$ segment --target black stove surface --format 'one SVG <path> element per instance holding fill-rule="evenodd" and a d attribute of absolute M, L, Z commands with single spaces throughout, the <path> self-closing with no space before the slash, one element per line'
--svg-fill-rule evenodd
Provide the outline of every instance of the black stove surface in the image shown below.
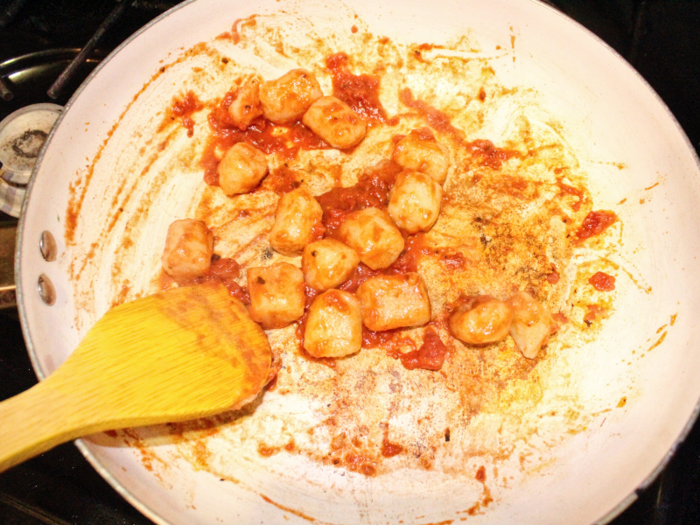
<path fill-rule="evenodd" d="M 551 4 L 593 31 L 624 57 L 642 74 L 668 105 L 684 129 L 696 151 L 700 149 L 700 2 L 696 0 L 548 0 Z M 137 525 L 151 523 L 118 495 L 91 467 L 73 444 L 65 444 L 0 475 L 0 525 L 72 524 Z M 70 93 L 70 86 L 56 102 L 44 94 L 62 68 L 88 40 L 116 5 L 116 0 L 0 0 L 0 63 L 14 57 L 54 49 L 64 49 L 61 64 L 48 66 L 35 73 L 41 76 L 40 87 L 29 95 L 18 89 L 12 102 L 0 101 L 0 119 L 24 104 L 42 102 L 65 103 Z M 700 422 L 694 428 L 656 481 L 646 489 L 639 492 L 637 501 L 613 521 L 613 525 L 677 525 L 700 524 Z M 37 383 L 23 341 L 16 310 L 0 310 L 0 400 L 15 395 Z M 117 23 L 107 32 L 92 60 L 80 71 L 83 79 L 104 54 L 110 51 L 140 27 L 178 2 L 173 1 L 123 0 L 130 3 Z M 11 223 L 13 219 L 0 213 L 0 225 Z M 7 14 L 17 14 L 9 23 Z M 6 73 L 0 68 L 0 79 Z"/>

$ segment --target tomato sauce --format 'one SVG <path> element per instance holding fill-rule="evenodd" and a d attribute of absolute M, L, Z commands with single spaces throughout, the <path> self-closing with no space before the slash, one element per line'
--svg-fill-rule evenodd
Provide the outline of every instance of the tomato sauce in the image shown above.
<path fill-rule="evenodd" d="M 181 285 L 191 285 L 214 281 L 219 281 L 226 287 L 230 295 L 243 302 L 246 306 L 250 304 L 250 297 L 248 291 L 245 287 L 241 287 L 235 280 L 240 276 L 240 266 L 234 259 L 228 258 L 220 258 L 214 256 L 209 270 L 202 276 L 186 281 L 177 281 Z"/>
<path fill-rule="evenodd" d="M 503 163 L 513 157 L 518 155 L 518 152 L 495 147 L 493 143 L 489 140 L 482 140 L 478 139 L 466 144 L 473 156 L 482 166 L 486 166 L 496 170 L 500 169 Z M 518 187 L 516 184 L 515 189 L 524 190 L 525 186 Z"/>
<path fill-rule="evenodd" d="M 366 169 L 364 173 L 359 177 L 357 184 L 351 187 L 337 187 L 316 198 L 323 210 L 323 222 L 328 236 L 334 236 L 347 215 L 352 212 L 370 207 L 385 208 L 388 204 L 390 191 L 398 174 L 403 170 L 398 164 L 387 160 Z"/>
<path fill-rule="evenodd" d="M 333 95 L 347 104 L 357 113 L 368 120 L 369 124 L 378 123 L 396 125 L 399 121 L 398 117 L 389 118 L 379 98 L 380 80 L 377 76 L 365 75 L 355 75 L 350 72 L 348 66 L 348 57 L 344 52 L 329 56 L 326 60 L 326 66 L 332 77 Z"/>
<path fill-rule="evenodd" d="M 441 369 L 448 351 L 448 347 L 444 344 L 437 333 L 432 327 L 428 327 L 425 333 L 423 343 L 419 349 L 399 355 L 403 366 L 407 369 L 412 370 L 418 368 L 434 371 L 437 371 Z"/>
<path fill-rule="evenodd" d="M 615 290 L 615 277 L 599 271 L 587 280 L 596 290 L 606 292 Z"/>
<path fill-rule="evenodd" d="M 194 122 L 191 117 L 192 114 L 204 108 L 204 104 L 197 98 L 193 91 L 189 90 L 182 99 L 175 98 L 170 109 L 171 119 L 181 118 L 183 126 L 187 129 L 187 136 L 192 137 L 194 133 Z"/>
<path fill-rule="evenodd" d="M 452 135 L 459 140 L 463 140 L 464 136 L 464 132 L 452 125 L 449 117 L 445 113 L 434 108 L 427 103 L 421 100 L 415 99 L 412 92 L 409 88 L 405 88 L 399 92 L 399 99 L 404 105 L 417 111 L 427 122 L 436 131 L 448 133 Z"/>
<path fill-rule="evenodd" d="M 579 211 L 581 205 L 585 199 L 585 193 L 581 189 L 565 184 L 560 177 L 555 184 L 559 187 L 559 195 L 570 195 L 575 196 L 576 200 L 571 206 L 572 210 Z"/>
<path fill-rule="evenodd" d="M 592 211 L 588 213 L 576 234 L 579 240 L 582 241 L 586 239 L 600 234 L 613 224 L 616 221 L 617 217 L 614 212 L 606 210 L 600 210 L 598 211 Z"/>
<path fill-rule="evenodd" d="M 246 142 L 257 148 L 267 155 L 276 154 L 283 159 L 291 159 L 295 158 L 299 150 L 307 150 L 330 149 L 330 145 L 317 136 L 299 120 L 288 124 L 275 124 L 262 117 L 256 118 L 246 130 L 240 130 L 233 122 L 228 113 L 228 108 L 235 99 L 237 91 L 230 91 L 223 98 L 220 104 L 210 112 L 208 119 L 212 134 L 210 141 L 204 153 L 201 164 L 205 171 L 204 179 L 207 184 L 218 185 L 218 174 L 216 170 L 219 162 L 217 151 L 221 152 L 227 150 L 237 143 Z"/>

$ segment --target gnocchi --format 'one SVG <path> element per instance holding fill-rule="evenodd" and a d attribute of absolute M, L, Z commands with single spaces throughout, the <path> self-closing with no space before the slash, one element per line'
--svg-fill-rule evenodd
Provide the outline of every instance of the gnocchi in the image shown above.
<path fill-rule="evenodd" d="M 312 104 L 303 116 L 302 122 L 318 136 L 335 148 L 347 149 L 356 145 L 364 138 L 366 131 L 366 121 L 362 118 L 344 102 L 333 96 L 326 96 L 318 99 Z"/>
<path fill-rule="evenodd" d="M 304 348 L 311 355 L 315 357 L 342 357 L 356 353 L 361 349 L 362 341 L 362 320 L 360 302 L 355 296 L 348 292 L 337 290 L 329 290 L 316 297 L 310 307 L 304 334 Z"/>
<path fill-rule="evenodd" d="M 302 268 L 306 282 L 316 290 L 324 291 L 337 286 L 349 279 L 359 264 L 360 259 L 356 251 L 337 240 L 329 238 L 312 242 L 304 248 L 302 256 Z"/>
<path fill-rule="evenodd" d="M 371 278 L 362 283 L 356 292 L 361 304 L 363 324 L 371 331 L 383 331 L 397 328 L 421 326 L 429 322 L 431 318 L 431 309 L 429 297 L 424 282 L 418 273 L 413 272 L 399 275 L 384 275 Z"/>
<path fill-rule="evenodd" d="M 466 297 L 451 314 L 448 323 L 451 333 L 459 340 L 471 345 L 481 345 L 498 342 L 506 338 L 509 333 L 513 316 L 513 308 L 506 302 L 500 301 L 488 295 Z"/>
<path fill-rule="evenodd" d="M 440 212 L 443 193 L 442 187 L 428 175 L 416 171 L 406 170 L 398 175 L 397 180 L 391 191 L 387 211 L 398 227 L 410 234 L 429 230 L 436 222 Z"/>
<path fill-rule="evenodd" d="M 262 108 L 259 97 L 259 90 L 260 82 L 257 78 L 252 80 L 240 87 L 237 92 L 235 98 L 228 108 L 228 114 L 234 124 L 242 131 L 249 127 L 252 121 L 263 114 Z"/>
<path fill-rule="evenodd" d="M 250 299 L 249 313 L 252 319 L 260 324 L 265 329 L 283 328 L 296 321 L 304 314 L 306 296 L 303 275 L 300 269 L 289 263 L 283 262 L 264 267 L 249 268 L 247 272 L 247 282 Z"/>
<path fill-rule="evenodd" d="M 510 327 L 510 334 L 524 357 L 531 359 L 535 358 L 541 348 L 547 341 L 549 337 L 556 329 L 556 323 L 545 307 L 525 292 L 518 292 L 508 300 L 513 310 L 513 320 Z"/>
<path fill-rule="evenodd" d="M 306 188 L 302 186 L 286 194 L 280 198 L 277 208 L 275 222 L 269 236 L 269 241 L 272 248 L 281 254 L 290 256 L 299 255 L 307 244 L 313 240 L 318 228 L 322 228 L 322 208 Z"/>
<path fill-rule="evenodd" d="M 378 208 L 372 207 L 353 212 L 346 217 L 339 230 L 340 237 L 346 244 L 358 252 L 361 261 L 366 265 L 374 270 L 388 267 L 396 260 L 404 249 L 405 243 L 401 233 L 387 212 Z"/>
<path fill-rule="evenodd" d="M 219 184 L 226 195 L 230 196 L 249 192 L 257 186 L 268 171 L 268 164 L 265 154 L 248 143 L 239 142 L 226 151 L 218 166 Z"/>
<path fill-rule="evenodd" d="M 262 107 L 263 114 L 270 122 L 281 124 L 292 122 L 301 118 L 311 105 L 315 101 L 323 96 L 320 86 L 315 76 L 305 69 L 293 69 L 278 79 L 262 83 L 259 89 L 259 97 Z"/>
<path fill-rule="evenodd" d="M 209 270 L 213 253 L 214 235 L 203 221 L 192 219 L 175 220 L 168 228 L 164 251 L 161 258 L 162 267 L 166 273 L 177 280 L 186 280 L 201 276 Z"/>
<path fill-rule="evenodd" d="M 397 142 L 392 154 L 392 160 L 406 169 L 416 170 L 427 174 L 440 184 L 445 182 L 450 164 L 449 150 L 435 139 L 431 133 L 424 130 L 412 130 L 410 133 Z"/>

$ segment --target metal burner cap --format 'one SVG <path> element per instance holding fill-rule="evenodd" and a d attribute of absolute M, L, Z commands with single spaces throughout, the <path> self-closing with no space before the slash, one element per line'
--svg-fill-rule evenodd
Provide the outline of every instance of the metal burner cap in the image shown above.
<path fill-rule="evenodd" d="M 47 103 L 42 103 L 24 107 L 12 113 L 0 122 L 0 176 L 7 182 L 13 185 L 27 185 L 33 168 L 44 143 L 63 108 L 58 105 Z"/>

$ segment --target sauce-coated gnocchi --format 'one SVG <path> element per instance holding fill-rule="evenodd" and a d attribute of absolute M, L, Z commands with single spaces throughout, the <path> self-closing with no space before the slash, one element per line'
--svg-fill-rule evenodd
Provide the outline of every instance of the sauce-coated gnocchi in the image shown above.
<path fill-rule="evenodd" d="M 405 170 L 399 175 L 390 195 L 387 211 L 398 227 L 410 234 L 429 230 L 436 222 L 440 212 L 443 193 L 442 187 L 428 175 L 415 171 Z"/>
<path fill-rule="evenodd" d="M 261 324 L 264 329 L 282 328 L 296 321 L 303 315 L 305 306 L 305 287 L 301 270 L 292 264 L 282 262 L 266 267 L 249 268 L 247 272 L 247 281 L 250 298 L 249 312 L 252 319 Z"/>
<path fill-rule="evenodd" d="M 472 296 L 463 299 L 449 317 L 449 327 L 452 334 L 458 339 L 468 344 L 479 345 L 497 342 L 506 338 L 509 333 L 513 316 L 513 308 L 506 302 L 500 301 L 488 295 Z"/>
<path fill-rule="evenodd" d="M 275 80 L 264 82 L 259 88 L 259 98 L 262 105 L 262 110 L 265 117 L 273 123 L 287 123 L 300 119 L 315 100 L 323 96 L 320 86 L 315 76 L 305 69 L 294 69 Z"/>
<path fill-rule="evenodd" d="M 161 258 L 163 269 L 167 274 L 176 279 L 191 279 L 203 275 L 209 270 L 213 253 L 214 236 L 203 221 L 192 219 L 175 220 L 168 228 L 164 251 Z"/>
<path fill-rule="evenodd" d="M 436 140 L 430 132 L 425 130 L 414 130 L 397 142 L 391 158 L 398 164 L 407 169 L 417 170 L 427 174 L 440 184 L 445 181 L 450 164 L 450 158 L 448 149 Z"/>
<path fill-rule="evenodd" d="M 431 310 L 429 297 L 424 283 L 419 274 L 415 272 L 397 275 L 380 276 L 368 279 L 357 289 L 357 295 L 361 302 L 363 323 L 370 331 L 383 331 L 398 328 L 420 326 L 429 322 L 431 318 Z"/>
<path fill-rule="evenodd" d="M 350 278 L 360 262 L 360 258 L 356 251 L 335 239 L 327 238 L 310 243 L 304 249 L 302 256 L 302 268 L 306 282 L 316 290 L 323 291 L 336 287 Z"/>
<path fill-rule="evenodd" d="M 342 357 L 356 353 L 361 349 L 362 339 L 362 320 L 360 302 L 353 294 L 339 290 L 329 290 L 316 297 L 310 307 L 304 335 L 304 348 L 311 355 L 315 357 Z"/>
<path fill-rule="evenodd" d="M 344 149 L 350 148 L 356 145 L 364 138 L 366 131 L 366 122 L 344 102 L 332 96 L 325 96 L 315 101 L 305 113 L 302 122 L 321 138 L 335 148 Z"/>
<path fill-rule="evenodd" d="M 226 195 L 235 195 L 249 192 L 257 186 L 268 171 L 268 164 L 264 153 L 246 142 L 239 142 L 226 151 L 218 166 L 219 184 Z"/>
<path fill-rule="evenodd" d="M 286 194 L 279 200 L 277 208 L 275 222 L 269 236 L 269 241 L 272 248 L 282 254 L 291 256 L 300 254 L 304 247 L 313 240 L 318 228 L 322 228 L 322 209 L 314 197 L 303 186 Z"/>
<path fill-rule="evenodd" d="M 387 212 L 377 208 L 371 207 L 349 214 L 339 229 L 340 238 L 349 246 L 357 251 L 362 262 L 374 270 L 389 267 L 399 256 L 404 248 L 405 242 L 400 232 Z"/>

